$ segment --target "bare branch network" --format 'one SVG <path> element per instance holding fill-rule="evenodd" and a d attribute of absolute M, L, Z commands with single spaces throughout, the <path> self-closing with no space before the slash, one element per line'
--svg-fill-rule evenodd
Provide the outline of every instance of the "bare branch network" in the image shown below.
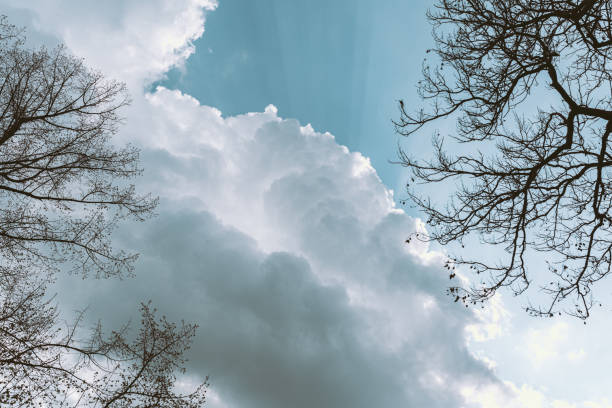
<path fill-rule="evenodd" d="M 150 216 L 157 202 L 149 196 L 138 196 L 129 181 L 138 174 L 138 151 L 132 147 L 118 148 L 110 140 L 120 123 L 119 110 L 128 103 L 125 86 L 88 69 L 81 60 L 72 56 L 63 48 L 30 50 L 25 47 L 23 34 L 0 16 L 0 405 L 16 407 L 44 406 L 63 407 L 200 407 L 204 402 L 207 385 L 206 381 L 187 394 L 176 389 L 177 374 L 184 373 L 184 352 L 190 348 L 196 325 L 183 323 L 176 325 L 156 316 L 149 303 L 142 303 L 140 329 L 136 336 L 128 336 L 128 326 L 104 336 L 100 323 L 86 338 L 79 338 L 82 315 L 74 322 L 62 325 L 53 298 L 45 294 L 57 271 L 67 268 L 83 276 L 116 277 L 132 273 L 136 255 L 112 249 L 110 235 L 117 223 L 127 218 L 143 220 Z"/>
<path fill-rule="evenodd" d="M 117 221 L 127 215 L 142 220 L 154 209 L 155 200 L 135 195 L 133 184 L 120 188 L 115 184 L 117 179 L 128 179 L 138 174 L 138 152 L 133 148 L 118 149 L 110 144 L 110 137 L 116 130 L 119 121 L 118 110 L 129 102 L 123 83 L 105 80 L 101 74 L 88 70 L 80 59 L 70 56 L 61 46 L 49 52 L 46 48 L 35 51 L 24 50 L 21 37 L 4 29 L 0 52 L 0 201 L 0 254 L 6 259 L 20 262 L 37 260 L 44 268 L 65 261 L 74 261 L 74 268 L 85 274 L 94 271 L 97 276 L 111 276 L 130 271 L 134 255 L 113 252 L 108 241 L 109 234 Z"/>
<path fill-rule="evenodd" d="M 440 62 L 437 66 L 424 65 L 419 91 L 429 107 L 411 113 L 400 100 L 400 117 L 395 123 L 398 132 L 408 137 L 427 125 L 448 117 L 457 118 L 455 141 L 471 146 L 470 154 L 448 154 L 443 147 L 443 138 L 434 137 L 435 157 L 429 161 L 417 160 L 400 150 L 401 163 L 411 170 L 418 181 L 428 183 L 456 180 L 459 186 L 445 208 L 439 208 L 413 190 L 408 191 L 409 197 L 427 214 L 431 232 L 426 238 L 444 244 L 462 240 L 472 233 L 486 243 L 503 246 L 508 255 L 495 266 L 480 259 L 453 258 L 451 264 L 468 266 L 486 280 L 469 288 L 452 287 L 449 293 L 468 303 L 483 301 L 492 297 L 500 287 L 509 287 L 517 294 L 523 293 L 533 281 L 534 271 L 528 268 L 528 251 L 540 252 L 549 259 L 549 277 L 540 288 L 547 296 L 544 305 L 528 306 L 529 313 L 548 317 L 562 311 L 586 319 L 594 303 L 593 286 L 610 273 L 612 257 L 612 186 L 609 141 L 612 130 L 612 87 L 610 65 L 612 54 L 612 3 L 607 0 L 439 0 L 428 16 L 434 27 L 435 49 L 431 50 Z M 493 154 L 476 153 L 494 143 Z"/>

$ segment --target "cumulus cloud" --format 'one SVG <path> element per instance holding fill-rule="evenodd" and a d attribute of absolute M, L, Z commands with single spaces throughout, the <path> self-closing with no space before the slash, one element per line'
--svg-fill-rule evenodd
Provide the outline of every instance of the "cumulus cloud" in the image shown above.
<path fill-rule="evenodd" d="M 29 35 L 37 36 L 37 32 L 56 36 L 77 55 L 85 58 L 88 65 L 102 70 L 108 76 L 125 81 L 132 87 L 132 91 L 137 97 L 144 82 L 156 80 L 173 66 L 180 66 L 195 50 L 192 42 L 204 33 L 205 11 L 214 9 L 217 5 L 217 0 L 149 0 L 145 2 L 136 0 L 77 1 L 71 0 L 33 0 L 26 2 L 19 0 L 3 0 L 4 12 L 18 16 L 19 20 L 12 23 L 27 24 L 30 28 Z"/>
<path fill-rule="evenodd" d="M 526 342 L 528 352 L 535 367 L 539 367 L 546 361 L 559 356 L 559 349 L 567 339 L 568 335 L 568 325 L 563 322 L 558 322 L 553 326 L 544 330 L 540 330 L 532 329 L 528 331 Z"/>
<path fill-rule="evenodd" d="M 142 154 L 146 177 L 140 185 L 161 195 L 160 217 L 150 222 L 120 231 L 119 242 L 143 253 L 136 279 L 123 282 L 63 282 L 84 296 L 71 296 L 75 307 L 85 301 L 106 321 L 133 309 L 138 300 L 151 297 L 165 313 L 197 322 L 202 326 L 191 357 L 193 369 L 202 375 L 211 374 L 217 403 L 235 407 L 334 406 L 393 407 L 401 405 L 441 407 L 460 406 L 464 403 L 460 389 L 467 384 L 498 383 L 487 368 L 467 351 L 464 333 L 467 323 L 477 323 L 471 312 L 456 306 L 441 293 L 448 277 L 441 270 L 442 256 L 420 248 L 408 248 L 403 240 L 419 223 L 394 207 L 391 192 L 385 188 L 366 158 L 337 144 L 332 136 L 278 117 L 274 106 L 262 112 L 224 118 L 217 109 L 199 105 L 192 97 L 162 88 L 147 97 L 149 123 L 145 131 L 132 134 L 144 146 L 143 134 L 151 141 Z"/>

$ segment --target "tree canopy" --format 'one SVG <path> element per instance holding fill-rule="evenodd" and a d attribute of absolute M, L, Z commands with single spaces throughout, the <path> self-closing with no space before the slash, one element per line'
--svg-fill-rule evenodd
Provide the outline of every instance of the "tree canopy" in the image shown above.
<path fill-rule="evenodd" d="M 100 323 L 87 337 L 80 330 L 83 314 L 71 323 L 64 323 L 53 297 L 46 294 L 58 271 L 67 269 L 83 276 L 92 275 L 103 278 L 132 274 L 136 255 L 112 248 L 111 233 L 118 222 L 127 218 L 143 220 L 150 216 L 156 205 L 156 199 L 136 194 L 134 185 L 129 183 L 139 173 L 137 149 L 115 146 L 111 139 L 121 121 L 118 111 L 129 102 L 124 85 L 87 68 L 81 60 L 69 54 L 64 47 L 32 49 L 26 47 L 22 32 L 0 17 L 0 405 L 14 406 L 163 407 L 196 407 L 204 404 L 206 381 L 188 394 L 176 390 L 177 375 L 184 371 L 184 353 L 190 346 L 196 326 L 185 323 L 177 325 L 157 316 L 150 303 L 142 303 L 140 329 L 134 337 L 127 326 L 105 334 Z"/>
<path fill-rule="evenodd" d="M 435 46 L 430 52 L 436 63 L 423 63 L 423 78 L 417 87 L 426 106 L 413 111 L 400 100 L 400 117 L 395 122 L 399 134 L 413 135 L 446 118 L 456 120 L 456 132 L 450 136 L 466 153 L 449 153 L 444 145 L 445 138 L 437 134 L 433 137 L 434 157 L 430 160 L 419 160 L 400 150 L 401 163 L 411 170 L 416 180 L 423 183 L 437 183 L 455 180 L 458 186 L 446 206 L 438 206 L 412 188 L 408 189 L 409 198 L 427 215 L 430 232 L 421 238 L 447 244 L 475 236 L 486 244 L 503 246 L 506 255 L 495 265 L 483 258 L 452 257 L 449 266 L 465 265 L 478 275 L 478 283 L 465 287 L 458 285 L 449 289 L 453 296 L 468 303 L 489 300 L 501 287 L 509 287 L 518 295 L 536 281 L 548 300 L 528 305 L 527 310 L 535 315 L 550 316 L 561 311 L 586 319 L 596 301 L 594 286 L 610 273 L 612 258 L 612 192 L 610 140 L 612 129 L 612 76 L 610 64 L 612 56 L 612 3 L 605 0 L 439 0 L 427 15 L 433 26 Z M 530 268 L 533 252 L 548 259 L 547 276 Z"/>

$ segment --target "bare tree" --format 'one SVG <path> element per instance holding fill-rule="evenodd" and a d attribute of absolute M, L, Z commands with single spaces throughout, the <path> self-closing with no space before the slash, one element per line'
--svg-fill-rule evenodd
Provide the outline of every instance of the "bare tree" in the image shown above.
<path fill-rule="evenodd" d="M 109 142 L 119 123 L 118 110 L 128 102 L 123 83 L 105 80 L 103 76 L 86 68 L 81 60 L 71 56 L 60 46 L 51 51 L 44 49 L 32 51 L 23 48 L 23 37 L 3 20 L 0 35 L 0 198 L 0 254 L 7 262 L 36 263 L 37 267 L 52 268 L 69 260 L 83 275 L 94 271 L 97 275 L 111 276 L 131 271 L 133 255 L 113 251 L 109 243 L 109 234 L 118 219 L 128 216 L 143 220 L 155 206 L 155 201 L 135 194 L 133 185 L 119 187 L 116 183 L 119 178 L 128 179 L 138 174 L 138 152 L 132 148 L 117 149 Z"/>
<path fill-rule="evenodd" d="M 142 318 L 138 335 L 130 341 L 128 325 L 105 336 L 99 323 L 87 340 L 77 338 L 80 320 L 61 328 L 57 323 L 57 311 L 49 299 L 45 299 L 44 283 L 36 286 L 19 281 L 8 293 L 4 292 L 0 309 L 0 404 L 18 407 L 45 406 L 70 407 L 182 407 L 195 408 L 204 405 L 207 385 L 206 381 L 187 394 L 175 390 L 176 374 L 185 372 L 183 355 L 189 348 L 196 326 L 183 323 L 179 327 L 163 318 L 157 319 L 149 304 L 141 304 Z"/>
<path fill-rule="evenodd" d="M 430 124 L 448 118 L 456 119 L 457 131 L 452 137 L 467 154 L 449 154 L 443 146 L 444 137 L 434 136 L 435 157 L 428 161 L 414 159 L 405 151 L 400 152 L 402 164 L 410 169 L 419 182 L 434 183 L 456 180 L 459 186 L 444 209 L 409 187 L 408 195 L 427 215 L 431 233 L 421 238 L 445 244 L 462 241 L 472 234 L 485 243 L 503 246 L 507 254 L 497 265 L 481 259 L 451 258 L 448 267 L 467 265 L 484 280 L 468 288 L 452 287 L 449 292 L 457 299 L 470 303 L 490 299 L 500 287 L 509 287 L 517 294 L 523 293 L 535 280 L 547 299 L 526 309 L 533 314 L 547 316 L 563 311 L 581 318 L 587 318 L 595 301 L 593 294 L 594 284 L 610 274 L 612 255 L 612 180 L 609 175 L 612 158 L 608 150 L 612 123 L 612 75 L 610 69 L 612 54 L 612 2 L 605 0 L 438 0 L 427 18 L 433 23 L 435 46 L 431 55 L 438 61 L 430 66 L 424 62 L 423 78 L 418 88 L 428 107 L 412 112 L 400 101 L 400 117 L 395 123 L 399 134 L 410 135 Z M 549 266 L 545 277 L 530 268 L 530 251 L 547 257 Z"/>
<path fill-rule="evenodd" d="M 0 405 L 29 406 L 154 407 L 195 407 L 203 405 L 207 382 L 185 394 L 176 390 L 176 375 L 184 371 L 184 352 L 189 348 L 196 326 L 183 323 L 178 327 L 164 318 L 158 319 L 148 303 L 142 305 L 142 321 L 137 336 L 131 339 L 127 326 L 105 337 L 100 324 L 87 336 L 81 337 L 82 314 L 75 322 L 62 324 L 53 298 L 45 294 L 57 271 L 67 268 L 84 276 L 113 277 L 132 273 L 136 255 L 112 249 L 110 234 L 119 221 L 127 218 L 143 220 L 150 216 L 157 202 L 149 196 L 139 196 L 128 181 L 139 173 L 137 150 L 131 147 L 117 148 L 110 140 L 120 123 L 119 110 L 129 102 L 123 83 L 106 80 L 100 73 L 92 71 L 63 48 L 31 50 L 25 47 L 23 34 L 0 16 Z"/>

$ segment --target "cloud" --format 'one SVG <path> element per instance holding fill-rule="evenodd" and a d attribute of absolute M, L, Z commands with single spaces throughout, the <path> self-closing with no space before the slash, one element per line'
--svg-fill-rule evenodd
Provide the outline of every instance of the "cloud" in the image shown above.
<path fill-rule="evenodd" d="M 585 350 L 582 348 L 577 349 L 579 350 L 568 351 L 567 356 L 568 360 L 572 362 L 579 362 L 583 360 L 585 358 L 586 354 Z"/>
<path fill-rule="evenodd" d="M 394 207 L 392 192 L 385 188 L 366 158 L 337 144 L 332 135 L 278 117 L 272 105 L 263 112 L 224 118 L 217 109 L 200 105 L 191 96 L 162 88 L 147 97 L 141 113 L 150 118 L 145 127 L 126 126 L 131 138 L 145 147 L 142 154 L 145 177 L 140 186 L 161 195 L 160 217 L 147 223 L 131 225 L 120 232 L 117 243 L 142 252 L 136 279 L 120 282 L 62 281 L 74 308 L 87 301 L 93 313 L 111 324 L 126 318 L 124 310 L 133 310 L 137 301 L 150 298 L 168 315 L 198 322 L 201 327 L 191 355 L 192 370 L 202 375 L 211 375 L 216 404 L 237 407 L 375 406 L 390 407 L 404 405 L 438 407 L 461 406 L 464 402 L 460 389 L 467 384 L 497 383 L 490 371 L 466 349 L 465 325 L 478 322 L 472 314 L 442 294 L 448 278 L 442 271 L 443 257 L 424 248 L 408 248 L 403 239 L 421 223 Z"/>
<path fill-rule="evenodd" d="M 559 349 L 563 344 L 567 338 L 568 334 L 568 325 L 563 322 L 559 322 L 554 325 L 544 330 L 529 329 L 526 340 L 527 350 L 531 358 L 533 363 L 536 367 L 540 367 L 545 361 L 555 358 L 559 355 Z"/>
<path fill-rule="evenodd" d="M 180 66 L 195 50 L 193 42 L 204 33 L 205 11 L 214 9 L 217 4 L 216 0 L 147 0 L 146 2 L 134 0 L 78 1 L 68 0 L 33 0 L 26 2 L 18 0 L 3 0 L 4 12 L 19 16 L 19 20 L 13 23 L 29 25 L 29 37 L 39 32 L 58 37 L 77 55 L 85 58 L 88 66 L 102 70 L 107 76 L 125 81 L 133 88 L 132 93 L 139 93 L 139 88 L 144 83 L 158 79 L 173 66 Z"/>
<path fill-rule="evenodd" d="M 469 339 L 476 342 L 490 341 L 503 335 L 509 330 L 512 314 L 505 308 L 501 294 L 498 294 L 488 302 L 485 308 L 474 309 L 474 313 L 478 319 L 478 323 L 469 325 L 466 328 L 469 334 Z"/>
<path fill-rule="evenodd" d="M 609 400 L 604 398 L 597 400 L 588 400 L 577 403 L 551 398 L 545 390 L 535 388 L 525 384 L 519 387 L 511 382 L 505 381 L 503 388 L 496 384 L 482 386 L 478 388 L 469 386 L 462 389 L 465 398 L 478 404 L 482 407 L 491 408 L 612 408 L 612 405 Z"/>

